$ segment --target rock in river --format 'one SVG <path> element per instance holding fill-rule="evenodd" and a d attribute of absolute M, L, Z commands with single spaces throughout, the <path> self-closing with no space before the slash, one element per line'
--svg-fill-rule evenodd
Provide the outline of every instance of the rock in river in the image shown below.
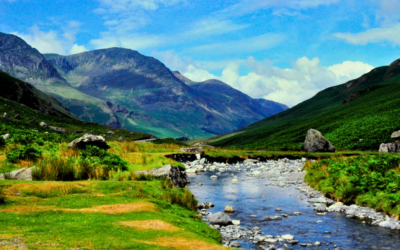
<path fill-rule="evenodd" d="M 217 212 L 217 213 L 209 215 L 208 218 L 210 224 L 213 225 L 217 225 L 224 226 L 232 224 L 232 221 L 230 217 L 226 214 L 222 212 Z"/>
<path fill-rule="evenodd" d="M 323 136 L 319 131 L 313 129 L 309 129 L 307 133 L 305 141 L 302 147 L 303 150 L 307 152 L 335 152 L 335 147 L 325 138 Z"/>
<path fill-rule="evenodd" d="M 233 206 L 229 205 L 227 205 L 226 207 L 225 205 L 224 211 L 228 213 L 232 213 L 236 211 L 236 210 Z"/>

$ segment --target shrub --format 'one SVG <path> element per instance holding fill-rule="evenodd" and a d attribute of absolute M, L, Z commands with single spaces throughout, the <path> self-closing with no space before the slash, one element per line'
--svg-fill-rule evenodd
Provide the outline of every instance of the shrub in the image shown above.
<path fill-rule="evenodd" d="M 0 148 L 4 147 L 6 144 L 6 143 L 5 139 L 1 136 L 0 137 Z"/>
<path fill-rule="evenodd" d="M 89 146 L 85 148 L 87 149 L 81 150 L 81 152 L 79 158 L 80 162 L 84 165 L 89 165 L 93 166 L 100 165 L 104 166 L 107 170 L 127 170 L 128 168 L 127 169 L 128 162 L 120 157 L 119 155 L 110 153 L 105 150 L 99 148 L 95 146 Z"/>
<path fill-rule="evenodd" d="M 75 163 L 72 158 L 66 158 L 50 157 L 52 158 L 43 159 L 38 161 L 37 165 L 34 169 L 32 173 L 33 180 L 61 181 L 71 181 L 76 180 L 75 175 L 77 175 L 74 167 Z"/>
<path fill-rule="evenodd" d="M 6 155 L 8 161 L 13 163 L 17 163 L 21 160 L 30 160 L 35 161 L 41 157 L 42 155 L 42 150 L 36 146 L 28 145 L 17 148 L 14 148 L 7 152 Z"/>
<path fill-rule="evenodd" d="M 4 204 L 5 202 L 5 195 L 3 190 L 3 186 L 0 186 L 0 204 Z"/>

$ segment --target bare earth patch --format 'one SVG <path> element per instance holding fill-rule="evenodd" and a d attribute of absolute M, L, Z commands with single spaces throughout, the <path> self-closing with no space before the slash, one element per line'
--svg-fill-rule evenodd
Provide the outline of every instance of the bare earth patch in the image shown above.
<path fill-rule="evenodd" d="M 121 225 L 134 228 L 136 229 L 145 230 L 163 230 L 172 232 L 181 230 L 181 229 L 173 225 L 163 221 L 159 220 L 145 220 L 141 221 L 128 221 L 120 222 Z"/>
<path fill-rule="evenodd" d="M 163 238 L 158 238 L 153 241 L 155 242 L 137 240 L 133 240 L 135 241 L 148 244 L 151 245 L 156 245 L 158 246 L 174 248 L 180 250 L 200 250 L 198 249 L 205 250 L 227 250 L 231 248 L 229 248 L 213 244 L 198 240 L 189 239 L 181 237 L 161 237 Z"/>
<path fill-rule="evenodd" d="M 122 204 L 106 205 L 89 208 L 77 209 L 59 209 L 66 212 L 94 213 L 117 214 L 119 214 L 133 212 L 152 211 L 156 211 L 156 207 L 152 203 L 144 202 L 136 202 L 138 203 Z"/>
<path fill-rule="evenodd" d="M 47 211 L 55 209 L 55 207 L 49 206 L 38 206 L 32 205 L 28 206 L 25 205 L 21 206 L 15 206 L 4 209 L 0 209 L 0 212 L 4 212 L 21 213 L 25 213 L 38 212 Z"/>

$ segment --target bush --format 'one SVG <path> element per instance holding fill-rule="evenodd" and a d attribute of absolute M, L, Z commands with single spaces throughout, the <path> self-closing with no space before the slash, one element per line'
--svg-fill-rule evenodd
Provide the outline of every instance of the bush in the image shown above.
<path fill-rule="evenodd" d="M 77 175 L 74 165 L 75 165 L 73 158 L 63 158 L 53 157 L 51 158 L 39 160 L 35 169 L 33 170 L 32 175 L 33 180 L 60 181 L 71 181 L 76 180 L 75 175 Z"/>
<path fill-rule="evenodd" d="M 0 204 L 4 204 L 5 202 L 5 194 L 4 193 L 3 188 L 4 187 L 0 186 Z"/>
<path fill-rule="evenodd" d="M 84 165 L 91 165 L 93 166 L 100 165 L 104 166 L 107 170 L 127 170 L 128 168 L 127 169 L 128 162 L 120 157 L 119 155 L 110 153 L 105 150 L 99 148 L 95 146 L 89 146 L 85 149 L 81 150 L 79 158 L 79 161 Z"/>
<path fill-rule="evenodd" d="M 6 155 L 8 161 L 13 163 L 17 163 L 21 160 L 30 160 L 35 161 L 41 157 L 42 155 L 42 150 L 36 146 L 27 145 L 18 148 L 14 148 L 7 152 Z"/>
<path fill-rule="evenodd" d="M 0 148 L 4 147 L 6 144 L 6 143 L 5 139 L 1 136 L 0 137 Z"/>

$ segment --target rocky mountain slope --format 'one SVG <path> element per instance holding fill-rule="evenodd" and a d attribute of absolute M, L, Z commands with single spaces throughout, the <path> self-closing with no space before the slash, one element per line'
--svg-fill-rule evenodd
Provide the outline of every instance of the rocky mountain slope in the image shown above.
<path fill-rule="evenodd" d="M 42 55 L 17 36 L 0 33 L 0 69 L 24 81 L 31 83 L 39 89 L 53 96 L 69 109 L 74 114 L 82 120 L 100 123 L 119 128 L 124 128 L 151 134 L 161 137 L 179 137 L 183 136 L 196 138 L 227 133 L 234 131 L 283 110 L 283 106 L 272 104 L 266 107 L 261 101 L 255 100 L 223 83 L 215 80 L 199 83 L 187 84 L 181 80 L 159 61 L 151 57 L 144 56 L 133 50 L 114 48 L 91 51 L 69 56 L 64 56 L 52 54 Z"/>
<path fill-rule="evenodd" d="M 47 95 L 30 84 L 10 76 L 10 75 L 0 70 L 0 97 L 2 97 L 19 103 L 36 110 L 41 113 L 46 114 L 63 117 L 68 117 L 77 119 L 74 115 L 67 110 L 63 105 L 51 96 Z"/>
<path fill-rule="evenodd" d="M 48 60 L 58 69 L 60 73 L 72 86 L 86 94 L 105 100 L 113 111 L 115 115 L 106 124 L 154 134 L 163 137 L 167 136 L 174 137 L 182 136 L 193 137 L 201 137 L 226 133 L 239 129 L 282 110 L 277 111 L 263 107 L 259 102 L 221 82 L 216 84 L 214 80 L 201 84 L 188 85 L 187 82 L 182 81 L 182 76 L 175 75 L 159 61 L 151 57 L 144 56 L 137 52 L 132 50 L 117 48 L 106 49 L 91 51 L 69 56 L 63 56 L 52 54 L 45 55 Z M 220 86 L 224 86 L 217 91 L 210 92 L 209 82 L 215 90 Z"/>
<path fill-rule="evenodd" d="M 387 66 L 379 67 L 358 78 L 337 86 L 331 87 L 319 92 L 313 97 L 283 112 L 255 123 L 241 130 L 237 134 L 211 139 L 213 146 L 228 146 L 253 149 L 259 149 L 263 148 L 300 150 L 307 131 L 311 128 L 321 131 L 328 140 L 338 149 L 347 149 L 378 150 L 380 143 L 389 142 L 391 133 L 400 129 L 400 59 Z"/>

